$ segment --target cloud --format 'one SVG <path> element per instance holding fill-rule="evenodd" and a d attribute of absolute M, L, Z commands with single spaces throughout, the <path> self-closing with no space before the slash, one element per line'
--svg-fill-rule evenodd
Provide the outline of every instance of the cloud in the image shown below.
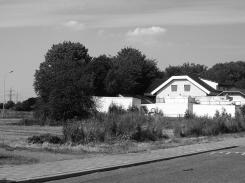
<path fill-rule="evenodd" d="M 157 26 L 150 26 L 152 27 L 138 28 L 140 27 L 133 29 L 135 30 L 131 30 L 126 33 L 126 43 L 136 45 L 153 46 L 158 44 L 159 42 L 159 36 L 160 36 L 164 35 L 167 31 L 167 29 Z"/>
<path fill-rule="evenodd" d="M 74 20 L 69 20 L 71 21 L 68 21 L 65 23 L 64 24 L 65 27 L 78 31 L 80 30 L 84 30 L 85 29 L 85 25 L 84 24 Z"/>
<path fill-rule="evenodd" d="M 151 26 L 153 27 L 145 28 L 137 28 L 132 31 L 129 31 L 127 34 L 127 36 L 152 36 L 156 35 L 163 34 L 167 31 L 165 28 L 163 28 L 156 26 Z"/>

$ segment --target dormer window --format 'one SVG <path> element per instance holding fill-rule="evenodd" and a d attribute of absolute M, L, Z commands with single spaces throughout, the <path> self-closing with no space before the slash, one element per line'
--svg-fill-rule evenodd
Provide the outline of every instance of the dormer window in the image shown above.
<path fill-rule="evenodd" d="M 184 85 L 184 91 L 188 92 L 189 90 L 190 92 L 190 85 Z"/>
<path fill-rule="evenodd" d="M 176 92 L 177 90 L 177 85 L 171 85 L 171 90 L 172 92 Z"/>

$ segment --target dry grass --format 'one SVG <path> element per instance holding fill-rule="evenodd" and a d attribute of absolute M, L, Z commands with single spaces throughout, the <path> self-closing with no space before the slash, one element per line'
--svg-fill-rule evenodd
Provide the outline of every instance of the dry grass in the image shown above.
<path fill-rule="evenodd" d="M 38 159 L 26 157 L 25 156 L 13 155 L 12 155 L 8 153 L 4 153 L 2 154 L 1 152 L 0 157 L 0 167 L 4 165 L 14 165 L 29 164 L 38 163 L 39 161 Z"/>

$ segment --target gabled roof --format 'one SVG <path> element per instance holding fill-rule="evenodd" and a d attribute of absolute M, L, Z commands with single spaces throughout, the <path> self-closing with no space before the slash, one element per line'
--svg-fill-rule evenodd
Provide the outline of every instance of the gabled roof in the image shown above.
<path fill-rule="evenodd" d="M 198 87 L 202 90 L 209 95 L 214 95 L 219 93 L 222 91 L 218 91 L 216 90 L 212 87 L 197 77 L 196 76 L 186 75 L 183 75 L 179 76 L 173 76 L 171 77 L 167 80 L 159 85 L 153 90 L 150 92 L 153 96 L 154 95 L 165 86 L 173 80 L 176 80 L 185 79 L 189 81 Z"/>

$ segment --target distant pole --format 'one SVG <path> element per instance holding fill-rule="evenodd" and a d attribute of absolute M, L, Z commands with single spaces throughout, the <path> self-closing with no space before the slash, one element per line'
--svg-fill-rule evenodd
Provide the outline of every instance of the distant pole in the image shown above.
<path fill-rule="evenodd" d="M 3 91 L 4 95 L 3 107 L 2 110 L 3 108 L 2 114 L 2 118 L 6 117 L 5 116 L 5 105 L 6 101 L 5 94 L 5 86 L 7 74 L 10 74 L 14 72 L 12 71 L 8 72 L 6 75 L 5 73 L 3 80 L 4 78 L 4 88 L 3 86 L 4 90 L 4 93 Z"/>

